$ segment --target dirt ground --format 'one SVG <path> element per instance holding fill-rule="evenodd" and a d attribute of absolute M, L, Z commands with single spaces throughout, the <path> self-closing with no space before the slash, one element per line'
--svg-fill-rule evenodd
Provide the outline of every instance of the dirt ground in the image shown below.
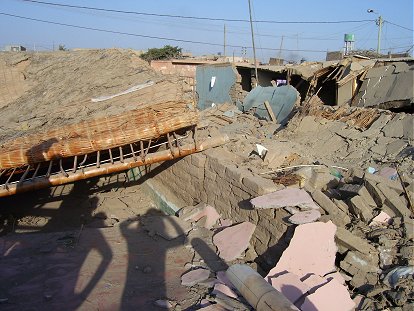
<path fill-rule="evenodd" d="M 91 180 L 70 185 L 59 187 L 18 197 L 9 198 L 0 202 L 1 206 L 8 210 L 12 210 L 13 217 L 9 216 L 9 227 L 3 228 L 3 232 L 14 231 L 0 238 L 0 272 L 2 276 L 0 283 L 0 310 L 157 310 L 156 301 L 166 299 L 178 310 L 188 308 L 196 303 L 206 289 L 201 288 L 197 292 L 180 284 L 181 275 L 188 270 L 194 256 L 189 247 L 191 240 L 185 234 L 170 241 L 149 233 L 141 223 L 147 218 L 162 215 L 139 184 L 125 187 L 96 180 Z"/>

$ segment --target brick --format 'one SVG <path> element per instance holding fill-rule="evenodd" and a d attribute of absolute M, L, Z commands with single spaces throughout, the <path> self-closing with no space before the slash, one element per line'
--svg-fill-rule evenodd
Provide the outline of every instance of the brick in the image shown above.
<path fill-rule="evenodd" d="M 365 202 L 366 203 L 372 208 L 377 208 L 377 205 L 375 201 L 365 186 L 362 186 L 358 192 L 359 196 L 361 196 Z"/>
<path fill-rule="evenodd" d="M 266 194 L 280 190 L 280 186 L 275 185 L 273 181 L 268 179 L 263 178 L 258 176 L 245 176 L 242 181 L 243 185 L 258 195 L 262 195 Z"/>
<path fill-rule="evenodd" d="M 367 180 L 366 179 L 365 184 L 367 190 L 370 194 L 377 205 L 378 206 L 382 206 L 386 199 L 382 192 L 378 189 L 377 184 L 375 181 L 371 180 Z"/>
<path fill-rule="evenodd" d="M 210 169 L 220 176 L 224 176 L 226 167 L 225 164 L 221 163 L 219 159 L 213 158 L 208 157 L 208 163 L 207 167 L 210 167 Z"/>
<path fill-rule="evenodd" d="M 200 168 L 194 166 L 194 168 L 189 170 L 188 173 L 192 176 L 199 180 L 203 180 L 204 178 L 204 169 L 200 169 Z"/>
<path fill-rule="evenodd" d="M 311 193 L 312 197 L 317 204 L 325 211 L 330 215 L 333 217 L 329 218 L 338 226 L 344 226 L 349 223 L 350 223 L 351 220 L 349 216 L 340 209 L 331 201 L 329 197 L 327 197 L 324 193 L 319 190 L 316 190 Z"/>
<path fill-rule="evenodd" d="M 244 169 L 239 168 L 233 165 L 228 165 L 225 172 L 226 176 L 229 180 L 234 181 L 237 183 L 242 183 L 242 180 L 244 176 L 251 176 L 252 174 L 248 171 Z"/>
<path fill-rule="evenodd" d="M 371 181 L 376 184 L 380 183 L 384 184 L 395 191 L 399 194 L 403 193 L 405 191 L 404 190 L 400 182 L 398 181 L 393 181 L 385 178 L 379 175 L 369 173 L 365 173 L 364 179 L 367 181 Z"/>
<path fill-rule="evenodd" d="M 378 253 L 375 248 L 374 246 L 370 245 L 367 241 L 367 240 L 360 238 L 344 228 L 338 227 L 336 233 L 336 239 L 337 243 L 345 247 L 350 250 L 358 251 L 364 254 L 376 254 Z"/>
<path fill-rule="evenodd" d="M 366 203 L 361 196 L 357 195 L 350 200 L 353 213 L 361 218 L 363 221 L 368 222 L 374 217 L 373 214 L 372 208 L 367 204 Z"/>
<path fill-rule="evenodd" d="M 198 154 L 193 154 L 190 156 L 191 160 L 191 163 L 195 166 L 200 168 L 204 168 L 206 164 L 207 158 L 206 156 L 200 153 L 196 153 Z"/>
<path fill-rule="evenodd" d="M 384 205 L 388 207 L 403 218 L 409 218 L 411 215 L 411 211 L 407 208 L 406 204 L 402 201 L 397 193 L 389 188 L 386 184 L 380 182 L 377 186 L 378 188 L 386 198 L 384 204 Z"/>

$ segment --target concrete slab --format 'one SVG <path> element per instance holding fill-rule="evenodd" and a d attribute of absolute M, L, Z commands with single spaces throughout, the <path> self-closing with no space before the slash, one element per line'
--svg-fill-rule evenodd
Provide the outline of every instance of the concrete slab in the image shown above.
<path fill-rule="evenodd" d="M 306 297 L 304 302 L 300 308 L 303 311 L 349 311 L 354 310 L 355 302 L 351 299 L 346 287 L 338 282 L 334 279 L 333 279 L 318 289 L 312 294 Z"/>
<path fill-rule="evenodd" d="M 318 222 L 300 225 L 295 230 L 294 236 L 290 242 L 289 246 L 283 253 L 280 259 L 274 268 L 269 271 L 268 278 L 277 274 L 286 271 L 296 274 L 301 278 L 312 273 L 322 276 L 330 272 L 335 271 L 335 257 L 337 249 L 334 239 L 337 227 L 330 221 L 326 223 Z"/>
<path fill-rule="evenodd" d="M 271 285 L 285 296 L 290 301 L 294 304 L 296 302 L 304 295 L 305 295 L 310 288 L 307 284 L 303 283 L 299 277 L 293 273 L 288 272 L 276 277 L 270 277 L 270 281 Z"/>
<path fill-rule="evenodd" d="M 210 274 L 210 271 L 206 269 L 201 268 L 197 268 L 199 269 L 192 270 L 186 273 L 181 276 L 181 284 L 184 286 L 193 286 L 198 284 L 199 283 L 208 279 Z"/>
<path fill-rule="evenodd" d="M 206 229 L 211 229 L 221 217 L 214 207 L 211 206 L 204 203 L 201 203 L 196 206 L 190 207 L 186 207 L 182 208 L 179 212 L 179 217 L 186 221 L 198 221 L 205 216 L 205 221 L 203 225 Z"/>
<path fill-rule="evenodd" d="M 255 225 L 249 222 L 245 222 L 226 228 L 221 231 L 213 236 L 213 242 L 217 247 L 219 252 L 219 256 L 226 261 L 231 261 L 236 259 L 248 248 L 250 240 L 256 227 Z"/>
<path fill-rule="evenodd" d="M 214 285 L 214 290 L 213 288 L 212 294 L 222 293 L 223 294 L 229 297 L 233 298 L 237 298 L 238 296 L 231 288 L 224 284 L 218 283 Z"/>
<path fill-rule="evenodd" d="M 314 222 L 320 218 L 321 217 L 321 213 L 317 210 L 310 210 L 308 211 L 304 211 L 298 212 L 291 216 L 288 220 L 290 223 L 299 225 L 302 224 Z"/>
<path fill-rule="evenodd" d="M 319 209 L 319 206 L 314 202 L 310 196 L 305 190 L 296 188 L 287 188 L 277 191 L 261 196 L 255 198 L 250 201 L 254 208 L 258 209 L 275 208 L 282 208 L 288 206 L 297 206 L 303 209 Z"/>

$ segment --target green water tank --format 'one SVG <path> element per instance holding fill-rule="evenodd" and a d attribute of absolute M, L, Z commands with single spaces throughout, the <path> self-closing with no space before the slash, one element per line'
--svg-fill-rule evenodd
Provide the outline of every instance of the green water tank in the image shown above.
<path fill-rule="evenodd" d="M 344 37 L 344 41 L 349 42 L 355 42 L 355 35 L 353 34 L 345 34 Z"/>

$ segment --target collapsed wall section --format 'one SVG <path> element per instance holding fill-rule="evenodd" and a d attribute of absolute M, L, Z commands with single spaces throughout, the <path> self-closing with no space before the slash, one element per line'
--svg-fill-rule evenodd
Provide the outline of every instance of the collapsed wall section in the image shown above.
<path fill-rule="evenodd" d="M 253 174 L 248 170 L 237 167 L 235 155 L 220 148 L 215 148 L 204 152 L 191 155 L 171 163 L 164 163 L 155 169 L 152 179 L 168 188 L 188 206 L 203 202 L 214 206 L 224 219 L 230 219 L 234 223 L 249 221 L 257 225 L 251 244 L 259 256 L 258 263 L 264 268 L 271 268 L 274 264 L 275 259 L 281 254 L 277 251 L 280 239 L 286 231 L 288 226 L 281 220 L 289 215 L 286 211 L 270 209 L 266 210 L 253 210 L 249 202 L 251 198 L 279 190 L 282 186 L 274 184 L 273 181 Z"/>

